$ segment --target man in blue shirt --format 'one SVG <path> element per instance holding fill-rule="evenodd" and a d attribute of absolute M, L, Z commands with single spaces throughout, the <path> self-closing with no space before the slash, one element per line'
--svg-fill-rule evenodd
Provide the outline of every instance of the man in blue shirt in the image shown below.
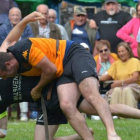
<path fill-rule="evenodd" d="M 72 20 L 66 23 L 65 28 L 67 32 L 69 39 L 76 42 L 80 44 L 86 48 L 88 48 L 91 54 L 93 54 L 95 44 L 96 40 L 100 39 L 98 31 L 94 29 L 91 29 L 89 25 L 89 22 L 87 20 L 87 13 L 85 8 L 80 6 L 75 6 L 74 9 L 74 20 Z"/>

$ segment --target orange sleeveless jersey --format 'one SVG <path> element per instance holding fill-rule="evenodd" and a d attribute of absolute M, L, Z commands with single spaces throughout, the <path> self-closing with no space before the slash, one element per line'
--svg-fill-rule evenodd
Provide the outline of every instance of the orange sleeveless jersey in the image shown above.
<path fill-rule="evenodd" d="M 59 48 L 57 52 L 57 58 L 56 55 L 56 40 L 54 39 L 38 38 L 29 38 L 29 39 L 32 43 L 32 44 L 29 55 L 29 63 L 33 66 L 32 69 L 26 72 L 22 73 L 21 74 L 21 75 L 30 76 L 37 76 L 41 75 L 41 70 L 38 69 L 34 67 L 36 65 L 41 61 L 44 57 L 45 56 L 53 63 L 55 64 L 57 68 L 57 72 L 55 77 L 60 77 L 63 72 L 63 61 L 65 54 L 66 44 L 66 40 L 59 40 Z"/>

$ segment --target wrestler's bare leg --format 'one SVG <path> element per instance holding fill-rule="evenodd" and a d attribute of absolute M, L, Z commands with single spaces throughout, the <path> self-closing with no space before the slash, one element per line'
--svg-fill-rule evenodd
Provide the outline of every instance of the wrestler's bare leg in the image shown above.
<path fill-rule="evenodd" d="M 73 135 L 61 137 L 55 137 L 54 140 L 82 140 L 82 138 L 77 134 L 73 134 Z M 91 131 L 92 135 L 94 134 L 93 129 L 90 128 L 90 133 Z"/>
<path fill-rule="evenodd" d="M 46 140 L 45 137 L 45 130 L 44 125 L 39 125 L 37 124 L 35 128 L 34 140 Z M 49 140 L 53 140 L 55 134 L 59 126 L 60 125 L 50 125 L 48 126 L 49 134 Z"/>
<path fill-rule="evenodd" d="M 133 108 L 127 105 L 121 104 L 115 104 L 113 105 L 109 105 L 111 113 L 113 116 L 117 116 L 125 118 L 127 118 L 140 119 L 140 110 L 138 109 Z M 78 110 L 81 112 L 91 115 L 98 115 L 97 111 L 84 99 L 79 106 Z"/>
<path fill-rule="evenodd" d="M 87 126 L 85 119 L 82 115 L 78 110 L 76 106 L 77 106 L 77 102 L 79 98 L 80 94 L 80 92 L 79 91 L 76 83 L 69 83 L 61 85 L 60 84 L 57 88 L 57 91 L 60 103 L 60 106 L 62 110 L 66 116 L 69 122 L 76 132 L 85 140 L 92 140 L 94 139 L 92 135 Z"/>
<path fill-rule="evenodd" d="M 80 88 L 81 93 L 86 100 L 93 106 L 91 107 L 94 107 L 98 113 L 102 121 L 106 127 L 107 131 L 108 140 L 121 140 L 121 139 L 117 134 L 115 130 L 114 125 L 111 114 L 109 106 L 105 100 L 103 99 L 99 93 L 98 84 L 98 80 L 94 77 L 90 77 L 83 79 L 79 85 L 79 90 Z"/>

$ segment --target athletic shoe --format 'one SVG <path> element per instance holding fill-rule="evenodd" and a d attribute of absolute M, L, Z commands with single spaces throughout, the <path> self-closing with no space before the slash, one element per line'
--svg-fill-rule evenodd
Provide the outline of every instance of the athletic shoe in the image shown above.
<path fill-rule="evenodd" d="M 27 113 L 20 113 L 20 121 L 27 121 L 28 120 Z"/>
<path fill-rule="evenodd" d="M 100 120 L 100 117 L 98 116 L 91 115 L 91 120 Z"/>

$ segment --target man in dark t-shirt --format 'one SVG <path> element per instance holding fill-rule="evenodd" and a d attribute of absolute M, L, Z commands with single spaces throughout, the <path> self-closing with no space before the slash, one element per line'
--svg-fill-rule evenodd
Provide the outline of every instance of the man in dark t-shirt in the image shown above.
<path fill-rule="evenodd" d="M 116 54 L 116 48 L 119 42 L 120 43 L 122 40 L 117 37 L 116 34 L 119 29 L 123 26 L 132 18 L 130 14 L 126 12 L 122 11 L 121 12 L 118 8 L 118 5 L 117 0 L 105 0 L 105 2 L 104 6 L 105 10 L 103 10 L 94 15 L 93 19 L 94 19 L 96 23 L 99 28 L 100 39 L 108 40 L 111 44 L 111 52 L 115 52 Z"/>

